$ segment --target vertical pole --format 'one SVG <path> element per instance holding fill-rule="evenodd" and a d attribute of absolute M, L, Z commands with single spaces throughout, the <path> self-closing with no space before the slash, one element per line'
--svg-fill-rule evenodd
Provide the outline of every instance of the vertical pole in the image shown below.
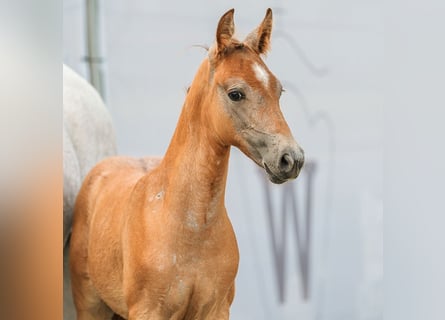
<path fill-rule="evenodd" d="M 87 55 L 85 58 L 88 64 L 90 82 L 96 89 L 105 101 L 104 91 L 103 78 L 103 73 L 101 67 L 103 60 L 101 55 L 100 44 L 100 27 L 99 14 L 100 10 L 99 3 L 100 0 L 86 0 L 86 19 L 87 41 Z"/>

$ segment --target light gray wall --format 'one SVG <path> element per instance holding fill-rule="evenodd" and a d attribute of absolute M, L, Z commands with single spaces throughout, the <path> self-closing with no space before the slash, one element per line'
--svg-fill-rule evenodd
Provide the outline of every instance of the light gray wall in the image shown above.
<path fill-rule="evenodd" d="M 115 123 L 119 153 L 137 156 L 164 153 L 176 124 L 185 94 L 205 51 L 192 45 L 213 43 L 217 20 L 228 9 L 236 7 L 235 21 L 239 36 L 244 36 L 261 21 L 268 6 L 273 7 L 275 21 L 271 52 L 265 60 L 269 67 L 285 85 L 287 90 L 281 101 L 283 111 L 295 136 L 306 151 L 307 158 L 317 164 L 313 193 L 313 221 L 311 259 L 310 298 L 307 302 L 302 299 L 300 274 L 298 270 L 297 245 L 291 225 L 288 230 L 286 277 L 287 290 L 285 304 L 279 303 L 261 173 L 254 164 L 236 149 L 232 152 L 226 199 L 227 207 L 237 235 L 241 257 L 236 296 L 232 309 L 232 319 L 321 319 L 331 320 L 382 319 L 382 84 L 383 35 L 381 1 L 362 0 L 270 1 L 215 1 L 211 3 L 202 0 L 176 1 L 109 0 L 102 2 L 103 47 L 105 55 L 106 101 Z M 85 54 L 83 0 L 65 0 L 64 5 L 64 62 L 87 77 L 87 70 L 82 58 Z M 299 199 L 304 198 L 305 175 L 295 183 Z M 278 212 L 282 188 L 273 186 L 273 198 Z M 277 225 L 282 216 L 276 214 Z M 299 201 L 300 209 L 304 209 L 304 203 Z"/>

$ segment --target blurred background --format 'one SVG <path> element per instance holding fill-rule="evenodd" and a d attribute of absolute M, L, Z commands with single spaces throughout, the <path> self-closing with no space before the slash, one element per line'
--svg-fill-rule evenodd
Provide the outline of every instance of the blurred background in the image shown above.
<path fill-rule="evenodd" d="M 226 196 L 226 205 L 236 233 L 240 250 L 240 267 L 236 282 L 236 295 L 231 311 L 231 319 L 368 320 L 383 319 L 383 232 L 382 222 L 383 84 L 383 24 L 382 1 L 361 0 L 235 1 L 172 1 L 114 0 L 102 1 L 64 0 L 63 5 L 63 61 L 95 85 L 101 93 L 114 121 L 119 153 L 132 156 L 161 155 L 165 152 L 178 119 L 187 88 L 207 51 L 196 45 L 212 45 L 217 23 L 223 13 L 234 6 L 237 35 L 241 39 L 260 23 L 268 7 L 274 11 L 274 26 L 271 51 L 265 59 L 267 65 L 282 82 L 286 90 L 281 99 L 281 107 L 294 135 L 305 151 L 307 160 L 304 170 L 296 181 L 278 187 L 268 183 L 263 172 L 237 149 L 232 150 Z"/>

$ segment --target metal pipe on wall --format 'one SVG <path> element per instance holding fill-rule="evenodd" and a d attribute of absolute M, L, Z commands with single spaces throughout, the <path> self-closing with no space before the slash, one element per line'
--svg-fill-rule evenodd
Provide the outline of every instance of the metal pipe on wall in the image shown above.
<path fill-rule="evenodd" d="M 90 82 L 96 89 L 104 100 L 105 100 L 102 65 L 103 59 L 101 52 L 100 39 L 100 20 L 99 22 L 100 7 L 99 0 L 86 0 L 86 29 L 87 33 L 86 37 L 87 41 L 87 54 L 85 59 L 88 64 Z"/>

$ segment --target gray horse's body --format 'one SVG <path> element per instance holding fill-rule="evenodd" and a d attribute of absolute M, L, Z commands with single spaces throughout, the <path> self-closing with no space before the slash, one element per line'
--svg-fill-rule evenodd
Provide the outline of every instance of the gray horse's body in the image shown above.
<path fill-rule="evenodd" d="M 71 287 L 68 266 L 68 246 L 66 246 L 71 227 L 74 204 L 82 182 L 84 178 L 92 167 L 102 159 L 116 154 L 116 144 L 114 131 L 110 115 L 98 93 L 90 84 L 67 66 L 63 66 L 63 166 L 64 178 L 63 201 L 63 235 L 64 257 L 64 320 L 75 319 L 75 313 L 71 295 Z"/>

